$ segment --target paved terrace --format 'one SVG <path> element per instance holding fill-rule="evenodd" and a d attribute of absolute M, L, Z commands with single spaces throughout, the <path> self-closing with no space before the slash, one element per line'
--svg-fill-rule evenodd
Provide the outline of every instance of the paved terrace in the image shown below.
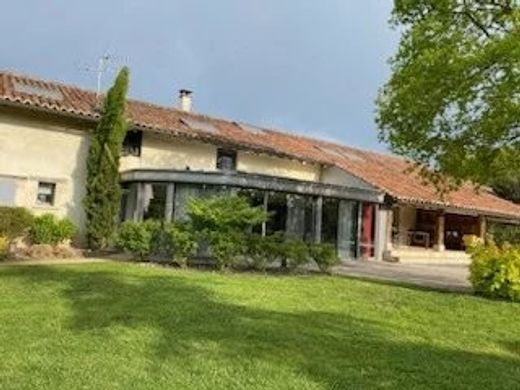
<path fill-rule="evenodd" d="M 407 264 L 369 261 L 344 261 L 341 266 L 335 268 L 334 272 L 339 275 L 352 276 L 367 279 L 414 285 L 422 287 L 451 291 L 466 292 L 472 292 L 471 286 L 468 280 L 469 274 L 469 270 L 467 264 Z"/>

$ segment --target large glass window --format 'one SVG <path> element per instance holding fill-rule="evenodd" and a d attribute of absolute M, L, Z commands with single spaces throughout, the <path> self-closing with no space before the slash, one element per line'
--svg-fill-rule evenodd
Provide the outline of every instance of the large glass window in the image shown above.
<path fill-rule="evenodd" d="M 358 257 L 358 252 L 359 212 L 359 203 L 354 201 L 342 200 L 341 199 L 339 207 L 338 226 L 339 224 L 338 233 L 338 251 L 341 257 L 346 258 L 353 259 Z"/>
<path fill-rule="evenodd" d="M 315 235 L 316 223 L 315 225 L 316 217 L 316 199 L 312 197 L 306 197 L 304 203 L 304 240 L 308 242 L 313 242 L 315 239 Z"/>
<path fill-rule="evenodd" d="M 252 189 L 239 189 L 237 193 L 240 196 L 244 197 L 248 200 L 250 205 L 254 207 L 264 207 L 264 202 L 265 192 L 260 190 Z M 262 225 L 260 224 L 252 227 L 252 232 L 258 234 L 262 234 Z"/>
<path fill-rule="evenodd" d="M 337 199 L 325 198 L 323 202 L 322 227 L 322 242 L 326 243 L 337 244 L 338 223 L 338 211 L 339 203 Z"/>
<path fill-rule="evenodd" d="M 266 234 L 270 235 L 276 232 L 285 232 L 286 228 L 287 214 L 287 197 L 285 193 L 269 193 L 268 201 L 268 205 L 267 209 L 270 214 L 270 218 L 266 225 Z"/>
<path fill-rule="evenodd" d="M 166 202 L 167 184 L 161 183 L 155 183 L 153 184 L 145 184 L 144 191 L 144 212 L 143 216 L 144 220 L 152 219 L 163 220 L 165 217 L 166 206 Z"/>

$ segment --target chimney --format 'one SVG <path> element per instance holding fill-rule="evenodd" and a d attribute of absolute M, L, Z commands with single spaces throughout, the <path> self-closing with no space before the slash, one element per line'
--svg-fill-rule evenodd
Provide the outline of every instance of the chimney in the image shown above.
<path fill-rule="evenodd" d="M 192 108 L 192 96 L 191 96 L 193 92 L 189 90 L 185 89 L 181 89 L 179 92 L 179 109 L 183 111 L 190 112 L 191 112 Z"/>

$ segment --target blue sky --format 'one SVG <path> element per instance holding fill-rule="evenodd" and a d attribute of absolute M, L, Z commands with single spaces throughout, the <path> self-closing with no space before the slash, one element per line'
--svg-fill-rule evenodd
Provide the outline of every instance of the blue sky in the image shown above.
<path fill-rule="evenodd" d="M 96 66 L 97 59 L 108 50 L 114 58 L 106 74 L 104 86 L 109 84 L 118 66 L 129 65 L 132 73 L 131 96 L 165 105 L 175 105 L 178 88 L 194 89 L 194 108 L 199 112 L 333 140 L 370 149 L 385 150 L 386 146 L 378 144 L 374 113 L 374 101 L 378 89 L 390 74 L 387 60 L 397 48 L 398 36 L 387 24 L 392 4 L 391 0 L 165 0 L 104 0 L 75 1 L 69 0 L 26 0 L 5 2 L 0 15 L 1 50 L 0 68 L 26 73 L 95 89 L 97 76 L 85 68 Z"/>

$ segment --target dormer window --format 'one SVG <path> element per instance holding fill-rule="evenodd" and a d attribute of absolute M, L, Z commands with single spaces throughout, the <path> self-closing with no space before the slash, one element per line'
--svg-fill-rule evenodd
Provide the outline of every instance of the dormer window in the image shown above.
<path fill-rule="evenodd" d="M 134 156 L 138 157 L 141 156 L 142 136 L 142 131 L 131 130 L 126 133 L 125 138 L 123 142 L 122 153 L 123 156 Z"/>
<path fill-rule="evenodd" d="M 231 150 L 227 149 L 217 149 L 217 169 L 225 171 L 236 171 L 236 161 L 237 155 L 236 151 Z"/>

